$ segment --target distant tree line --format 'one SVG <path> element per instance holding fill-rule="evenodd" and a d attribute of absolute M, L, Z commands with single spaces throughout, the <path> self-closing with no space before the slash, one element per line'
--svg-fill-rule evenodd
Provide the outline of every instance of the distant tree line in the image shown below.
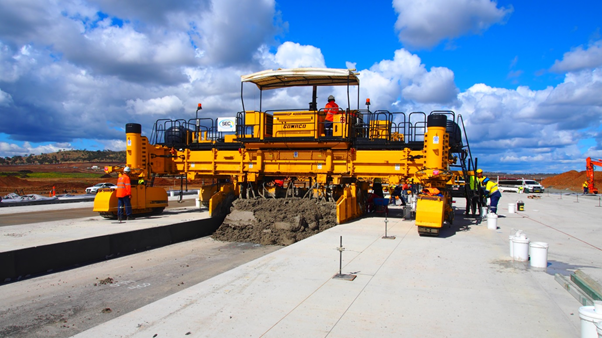
<path fill-rule="evenodd" d="M 29 154 L 22 156 L 4 157 L 0 157 L 0 165 L 11 165 L 34 164 L 51 164 L 70 163 L 93 162 L 126 162 L 126 155 L 125 151 L 100 150 L 94 151 L 85 150 L 59 150 L 58 152 L 45 154 L 43 153 L 39 155 Z"/>

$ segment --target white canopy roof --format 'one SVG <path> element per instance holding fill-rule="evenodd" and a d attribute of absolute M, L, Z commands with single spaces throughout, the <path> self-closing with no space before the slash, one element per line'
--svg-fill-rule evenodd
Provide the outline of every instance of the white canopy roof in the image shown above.
<path fill-rule="evenodd" d="M 293 69 L 289 69 L 267 70 L 247 75 L 241 76 L 241 82 L 250 82 L 256 84 L 260 90 L 264 90 L 297 86 L 326 86 L 359 85 L 359 73 L 355 73 L 351 70 L 345 69 L 311 68 L 297 68 Z"/>

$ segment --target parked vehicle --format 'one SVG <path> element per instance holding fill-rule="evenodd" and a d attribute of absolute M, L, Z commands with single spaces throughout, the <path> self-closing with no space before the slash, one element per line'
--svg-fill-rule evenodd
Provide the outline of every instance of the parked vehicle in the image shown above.
<path fill-rule="evenodd" d="M 522 187 L 524 193 L 542 193 L 546 190 L 541 184 L 534 180 L 522 179 L 503 179 L 498 182 L 499 189 L 503 192 L 505 191 L 510 192 L 519 192 L 519 187 Z"/>
<path fill-rule="evenodd" d="M 115 184 L 109 183 L 99 183 L 91 187 L 86 188 L 86 193 L 89 194 L 95 194 L 99 191 L 97 190 L 108 188 L 113 190 L 117 189 L 117 186 Z"/>

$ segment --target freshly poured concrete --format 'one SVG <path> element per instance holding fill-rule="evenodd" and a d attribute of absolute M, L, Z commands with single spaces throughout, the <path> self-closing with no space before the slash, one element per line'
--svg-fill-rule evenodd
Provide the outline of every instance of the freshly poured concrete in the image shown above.
<path fill-rule="evenodd" d="M 545 194 L 538 200 L 529 200 L 526 196 L 507 193 L 501 199 L 497 230 L 488 230 L 486 222 L 478 226 L 463 220 L 458 209 L 455 224 L 436 238 L 418 236 L 414 222 L 390 218 L 388 235 L 397 236 L 395 240 L 384 239 L 384 218 L 366 218 L 336 227 L 270 254 L 163 299 L 81 333 L 78 337 L 172 337 L 176 336 L 209 337 L 372 337 L 376 336 L 399 337 L 573 337 L 579 335 L 578 302 L 554 280 L 554 273 L 569 274 L 578 267 L 600 282 L 602 261 L 602 211 L 597 200 Z M 520 229 L 532 240 L 549 243 L 548 269 L 530 269 L 527 263 L 513 262 L 509 256 L 508 235 Z M 343 236 L 343 273 L 358 275 L 354 281 L 331 279 L 339 270 L 339 237 Z M 525 211 L 510 215 L 504 207 L 520 198 L 525 202 Z M 465 202 L 458 200 L 458 206 L 463 208 Z"/>

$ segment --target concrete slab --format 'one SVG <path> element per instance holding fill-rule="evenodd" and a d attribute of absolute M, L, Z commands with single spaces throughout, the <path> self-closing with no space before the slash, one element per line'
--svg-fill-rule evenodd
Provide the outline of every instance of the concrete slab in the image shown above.
<path fill-rule="evenodd" d="M 207 209 L 199 209 L 195 207 L 169 208 L 163 214 L 136 218 L 132 221 L 123 221 L 111 220 L 98 216 L 57 221 L 26 224 L 7 226 L 0 227 L 0 253 L 34 247 L 103 236 L 137 230 L 155 228 L 173 224 L 210 218 Z"/>
<path fill-rule="evenodd" d="M 578 203 L 555 195 L 544 195 L 534 201 L 510 192 L 502 197 L 497 231 L 487 229 L 486 222 L 478 226 L 460 218 L 462 210 L 457 211 L 456 224 L 436 238 L 418 236 L 414 222 L 389 218 L 389 235 L 398 237 L 394 240 L 381 239 L 385 232 L 383 218 L 366 218 L 336 227 L 270 254 L 82 333 L 76 337 L 157 337 L 189 335 L 195 337 L 305 337 L 309 336 L 356 337 L 374 336 L 467 337 L 530 337 L 537 336 L 558 337 L 577 336 L 579 332 L 578 302 L 554 280 L 554 273 L 568 274 L 578 268 L 597 276 L 602 265 L 600 216 L 602 208 L 596 207 L 598 200 L 581 198 Z M 531 240 L 549 242 L 548 269 L 531 269 L 527 263 L 513 262 L 509 256 L 508 236 L 519 229 L 523 230 Z M 353 281 L 331 279 L 339 270 L 339 237 L 343 235 L 343 273 L 354 273 L 358 277 Z M 525 212 L 510 214 L 502 207 L 521 198 L 525 203 Z M 462 209 L 463 201 L 456 203 Z"/>

